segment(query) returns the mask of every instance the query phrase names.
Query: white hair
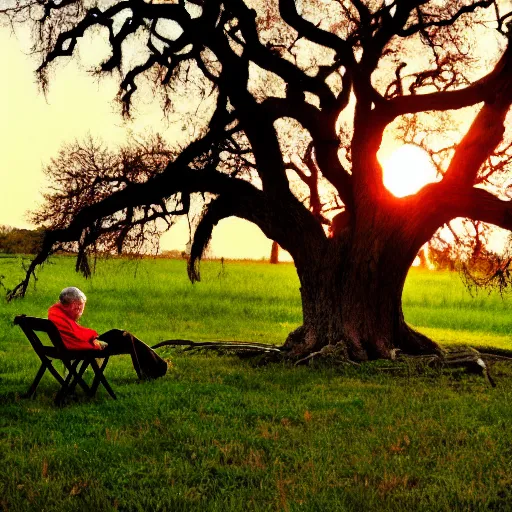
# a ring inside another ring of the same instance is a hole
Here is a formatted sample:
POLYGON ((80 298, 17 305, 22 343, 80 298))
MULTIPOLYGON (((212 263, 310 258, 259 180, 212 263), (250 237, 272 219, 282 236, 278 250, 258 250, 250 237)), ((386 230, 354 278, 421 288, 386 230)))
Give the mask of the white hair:
POLYGON ((62 290, 59 296, 59 300, 62 304, 67 305, 76 302, 86 302, 86 297, 84 293, 79 289, 75 287, 67 287, 62 290))

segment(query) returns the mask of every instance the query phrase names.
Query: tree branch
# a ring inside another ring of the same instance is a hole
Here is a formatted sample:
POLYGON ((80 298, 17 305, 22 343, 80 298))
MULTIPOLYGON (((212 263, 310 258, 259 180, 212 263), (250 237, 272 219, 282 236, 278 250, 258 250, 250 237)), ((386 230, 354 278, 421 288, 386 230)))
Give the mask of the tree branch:
POLYGON ((333 49, 336 53, 336 59, 339 59, 344 67, 351 69, 355 68, 356 62, 351 45, 338 36, 330 32, 324 31, 312 23, 306 20, 297 12, 295 0, 279 0, 279 7, 280 13, 284 21, 297 31, 301 36, 306 38, 313 42, 328 48, 333 49))
POLYGON ((445 211, 445 216, 450 220, 457 217, 464 217, 488 223, 510 231, 512 231, 512 201, 505 201, 498 198, 484 189, 476 188, 464 189, 451 190, 440 199, 439 204, 439 208, 445 211))
POLYGON ((377 106, 377 108, 390 122, 397 117, 402 115, 435 110, 441 111, 454 110, 473 105, 492 98, 500 81, 508 78, 512 68, 512 49, 510 43, 507 48, 491 72, 469 86, 458 90, 438 92, 427 94, 402 96, 393 98, 377 106))
POLYGON ((297 120, 304 128, 308 130, 313 140, 317 162, 323 175, 337 190, 344 204, 349 207, 353 204, 352 191, 352 183, 351 176, 341 164, 338 154, 340 142, 335 130, 335 122, 330 112, 325 113, 305 101, 296 101, 279 98, 268 98, 262 104, 268 115, 275 119, 289 117, 297 120))
MULTIPOLYGON (((451 17, 439 20, 420 23, 412 25, 407 28, 400 31, 396 34, 402 37, 407 37, 431 27, 444 27, 453 25, 463 14, 473 13, 477 8, 486 8, 490 6, 494 3, 494 0, 482 0, 471 4, 463 6, 455 13, 451 17)), ((422 19, 429 14, 421 12, 422 19)))
POLYGON ((233 50, 226 39, 217 33, 211 38, 209 45, 222 64, 222 72, 218 82, 220 90, 228 96, 243 129, 250 143, 264 190, 275 197, 289 194, 289 184, 287 179, 277 136, 272 120, 261 106, 248 91, 249 69, 249 61, 244 54, 240 58, 233 50))
POLYGON ((443 182, 449 183, 455 186, 467 187, 475 184, 480 169, 502 140, 505 129, 504 123, 512 101, 512 81, 509 77, 501 91, 494 91, 496 95, 493 102, 486 102, 474 120, 470 128, 458 146, 447 170, 444 175, 443 182))
POLYGON ((307 91, 316 94, 319 98, 322 106, 332 105, 335 101, 334 96, 323 80, 308 75, 290 62, 279 56, 269 48, 260 42, 255 21, 254 11, 250 10, 241 0, 232 0, 230 4, 234 6, 234 11, 239 18, 240 24, 240 28, 245 40, 245 47, 246 57, 253 60, 256 64, 265 69, 274 73, 285 81, 289 87, 302 92, 307 91))
POLYGON ((316 218, 292 195, 283 196, 279 202, 269 199, 267 195, 247 182, 239 180, 231 180, 237 183, 236 188, 219 193, 219 197, 206 206, 195 232, 188 265, 188 273, 192 282, 200 281, 199 262, 210 241, 214 228, 220 220, 234 216, 250 221, 257 225, 268 238, 275 241, 293 256, 299 252, 306 238, 311 243, 321 244, 325 239, 324 233, 316 218))

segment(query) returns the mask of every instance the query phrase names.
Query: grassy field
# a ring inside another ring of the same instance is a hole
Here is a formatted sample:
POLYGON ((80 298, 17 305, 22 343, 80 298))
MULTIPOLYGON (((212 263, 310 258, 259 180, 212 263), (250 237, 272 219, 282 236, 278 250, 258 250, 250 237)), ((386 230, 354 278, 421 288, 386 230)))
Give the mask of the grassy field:
MULTIPOLYGON (((52 404, 57 385, 49 376, 42 380, 35 400, 20 399, 38 369, 37 358, 17 327, 12 327, 12 318, 19 313, 42 316, 64 286, 78 285, 90 298, 82 323, 101 331, 114 327, 126 328, 151 344, 170 337, 258 341, 282 344, 288 332, 300 324, 301 314, 297 278, 292 265, 271 266, 261 263, 203 263, 203 282, 193 286, 187 281, 184 261, 150 260, 139 262, 112 260, 99 263, 95 277, 90 282, 73 273, 73 259, 61 258, 46 266, 24 300, 9 304, 0 303, 0 511, 105 510, 139 511, 234 510, 312 510, 397 511, 512 510, 512 370, 497 364, 492 370, 498 386, 490 389, 484 379, 457 374, 418 373, 398 369, 391 375, 380 362, 357 368, 293 367, 282 364, 255 368, 250 362, 211 354, 192 355, 168 349, 160 351, 173 365, 165 378, 149 383, 138 383, 127 355, 112 360, 106 373, 119 398, 115 402, 102 390, 94 400, 81 399, 61 410, 52 404)), ((484 294, 471 299, 455 274, 412 271, 403 297, 406 319, 413 325, 443 344, 464 343, 512 348, 512 316, 510 298, 484 294)), ((12 286, 22 275, 19 258, 0 258, 0 271, 5 286, 12 286)))

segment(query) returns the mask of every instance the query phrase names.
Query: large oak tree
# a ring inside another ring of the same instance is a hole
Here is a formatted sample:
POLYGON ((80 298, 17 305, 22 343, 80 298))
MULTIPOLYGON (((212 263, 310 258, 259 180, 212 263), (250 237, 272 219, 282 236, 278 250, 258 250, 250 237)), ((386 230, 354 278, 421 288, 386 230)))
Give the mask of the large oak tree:
POLYGON ((482 187, 482 169, 488 168, 506 138, 505 122, 512 100, 512 48, 509 43, 507 2, 484 0, 302 0, 188 0, 168 1, 124 0, 16 0, 3 12, 13 22, 34 23, 35 50, 43 57, 38 73, 43 88, 48 86, 50 69, 73 54, 83 35, 107 38, 111 52, 97 71, 119 76, 121 105, 126 113, 148 79, 168 110, 194 95, 203 94, 213 105, 208 121, 191 118, 197 135, 170 160, 162 171, 141 182, 129 182, 112 193, 81 209, 68 223, 47 232, 42 252, 34 259, 26 279, 12 294, 24 293, 31 273, 62 242, 78 241, 83 253, 113 223, 122 234, 134 219, 129 213, 173 198, 178 202, 197 192, 210 198, 195 232, 189 265, 190 279, 199 280, 198 264, 217 222, 232 215, 251 221, 293 256, 299 278, 304 324, 290 335, 286 343, 292 354, 304 355, 334 343, 352 360, 392 357, 395 348, 411 354, 437 352, 437 344, 406 326, 402 312, 401 297, 406 274, 419 249, 442 225, 459 216, 512 230, 512 203, 498 190, 482 187), (440 182, 427 185, 414 195, 396 199, 383 185, 382 168, 376 156, 386 129, 402 118, 461 110, 474 109, 474 118, 464 134, 444 152, 447 159, 440 182), (301 135, 322 180, 328 182, 343 210, 328 234, 324 220, 293 192, 286 139, 294 130, 301 135))

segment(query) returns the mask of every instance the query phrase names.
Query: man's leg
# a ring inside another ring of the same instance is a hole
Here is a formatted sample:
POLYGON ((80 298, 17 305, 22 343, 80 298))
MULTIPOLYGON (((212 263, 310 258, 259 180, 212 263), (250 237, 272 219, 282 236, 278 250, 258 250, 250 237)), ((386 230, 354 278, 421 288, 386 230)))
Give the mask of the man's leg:
POLYGON ((129 339, 124 335, 124 331, 117 329, 113 329, 101 334, 98 338, 99 340, 108 343, 108 347, 111 352, 117 354, 126 354, 130 353, 130 348, 129 339))
POLYGON ((109 351, 114 354, 130 354, 131 356, 133 366, 139 379, 141 378, 140 366, 138 361, 133 342, 132 337, 124 331, 117 329, 112 329, 100 335, 98 339, 107 343, 109 351))
POLYGON ((114 329, 101 335, 99 339, 108 343, 108 348, 116 353, 123 354, 128 352, 131 356, 133 365, 139 379, 146 378, 156 378, 165 375, 167 370, 167 363, 146 344, 128 332, 114 329))

